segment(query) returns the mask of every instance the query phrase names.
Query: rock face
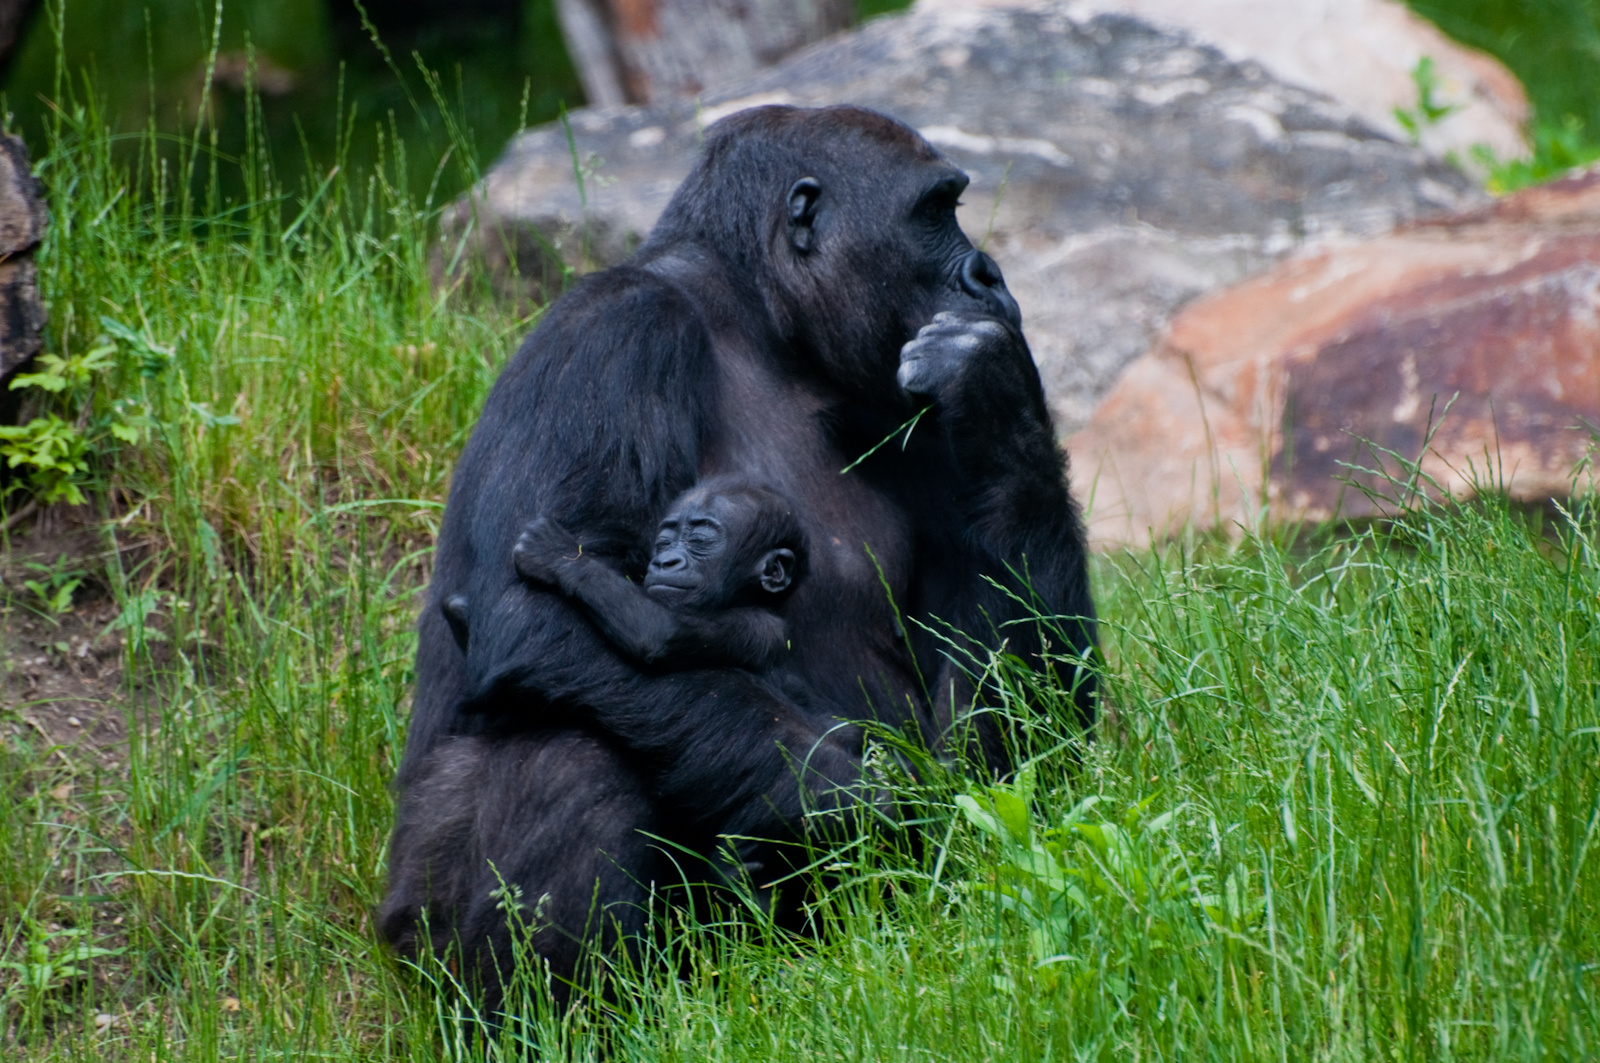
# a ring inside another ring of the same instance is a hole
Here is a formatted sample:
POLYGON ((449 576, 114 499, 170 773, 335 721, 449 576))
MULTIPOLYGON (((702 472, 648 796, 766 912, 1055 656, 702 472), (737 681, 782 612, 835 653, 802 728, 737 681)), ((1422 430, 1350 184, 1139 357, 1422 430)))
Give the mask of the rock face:
POLYGON ((1223 293, 1196 302, 1176 316, 1158 348, 1131 366, 1086 429, 1069 441, 1080 492, 1092 493, 1091 537, 1101 543, 1142 543, 1193 525, 1250 524, 1263 513, 1289 519, 1368 515, 1388 511, 1407 477, 1400 459, 1421 460, 1423 491, 1464 496, 1487 484, 1530 502, 1568 494, 1600 428, 1600 168, 1454 217, 1409 226, 1381 238, 1307 253, 1223 293))
MULTIPOLYGON (((1403 140, 1408 134, 1394 114, 1397 108, 1416 109, 1418 89, 1411 75, 1421 59, 1431 59, 1438 81, 1436 101, 1453 109, 1438 122, 1421 130, 1421 146, 1437 155, 1452 153, 1470 165, 1474 146, 1486 145, 1502 158, 1518 157, 1529 150, 1523 134, 1529 115, 1527 96, 1515 76, 1494 58, 1458 44, 1395 0, 1073 0, 1074 11, 1132 15, 1155 24, 1191 32, 1238 61, 1256 61, 1278 79, 1322 92, 1347 105, 1374 127, 1403 140)), ((1037 0, 919 0, 919 9, 954 10, 973 6, 1024 7, 1037 0)))
POLYGON ((1198 296, 1262 272, 1305 243, 1382 233, 1412 219, 1487 201, 1459 170, 1387 136, 1347 107, 1311 90, 1283 83, 1257 63, 1238 61, 1180 31, 1160 29, 1129 17, 1043 7, 912 11, 815 46, 758 75, 690 102, 574 113, 570 137, 560 125, 534 130, 515 138, 472 199, 458 204, 445 224, 441 263, 480 253, 499 266, 515 261, 526 293, 545 294, 567 266, 586 269, 618 262, 643 238, 692 162, 701 130, 718 117, 760 103, 859 103, 906 120, 973 176, 960 220, 998 260, 1024 312, 1025 323, 1060 429, 1080 427, 1128 363, 1147 351, 1174 309, 1198 296))
POLYGON ((8 388, 10 378, 41 349, 45 315, 40 302, 33 253, 42 238, 48 218, 39 182, 34 178, 24 144, 15 137, 0 135, 0 423, 10 423, 17 410, 17 397, 8 388))
POLYGON ((555 0, 563 35, 590 104, 617 105, 626 102, 656 102, 698 93, 708 87, 739 78, 850 25, 854 4, 844 0, 555 0))

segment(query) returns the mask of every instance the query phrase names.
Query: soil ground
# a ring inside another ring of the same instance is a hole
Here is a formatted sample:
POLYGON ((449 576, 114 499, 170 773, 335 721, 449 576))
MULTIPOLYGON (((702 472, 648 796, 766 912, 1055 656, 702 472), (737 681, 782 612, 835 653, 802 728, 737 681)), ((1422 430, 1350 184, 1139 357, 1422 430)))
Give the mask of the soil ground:
POLYGON ((87 578, 74 594, 71 608, 54 616, 39 595, 25 584, 47 582, 48 572, 67 573, 91 570, 102 545, 89 524, 72 510, 47 510, 11 537, 0 556, 0 728, 15 734, 26 728, 47 741, 57 756, 75 767, 87 767, 90 760, 109 772, 125 764, 127 731, 122 706, 122 636, 105 630, 119 611, 104 589, 87 578))

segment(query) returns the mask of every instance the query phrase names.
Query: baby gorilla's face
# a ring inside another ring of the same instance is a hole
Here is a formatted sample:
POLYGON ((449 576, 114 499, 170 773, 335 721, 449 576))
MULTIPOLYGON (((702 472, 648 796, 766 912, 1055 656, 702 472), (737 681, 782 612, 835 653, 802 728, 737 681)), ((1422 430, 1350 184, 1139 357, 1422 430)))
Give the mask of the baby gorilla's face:
POLYGON ((691 490, 676 502, 660 526, 643 588, 655 599, 675 608, 711 609, 728 606, 749 590, 777 594, 788 588, 793 577, 795 553, 787 548, 763 549, 770 544, 758 541, 762 523, 758 518, 760 507, 754 498, 691 490))

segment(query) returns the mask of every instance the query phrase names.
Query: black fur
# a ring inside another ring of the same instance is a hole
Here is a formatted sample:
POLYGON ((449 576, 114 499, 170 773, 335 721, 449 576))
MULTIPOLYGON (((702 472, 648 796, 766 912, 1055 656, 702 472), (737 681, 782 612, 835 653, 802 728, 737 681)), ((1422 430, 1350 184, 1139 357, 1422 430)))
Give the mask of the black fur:
MULTIPOLYGON (((592 276, 553 306, 502 375, 457 466, 420 630, 417 684, 381 927, 401 947, 415 947, 419 917, 459 938, 474 964, 493 972, 508 939, 488 897, 498 884, 490 864, 553 924, 540 946, 557 976, 571 976, 580 960, 574 942, 637 933, 636 907, 668 870, 641 830, 710 856, 720 834, 792 835, 805 802, 859 777, 860 732, 838 721, 871 718, 940 739, 972 699, 972 680, 936 635, 895 615, 949 626, 1034 661, 1051 630, 1082 652, 1096 641, 1082 530, 1016 307, 993 264, 962 235, 953 212, 966 180, 911 129, 868 110, 764 107, 729 117, 707 131, 705 154, 629 264, 592 276), (781 669, 806 695, 742 668, 651 669, 619 652, 566 596, 518 577, 511 547, 531 519, 546 514, 580 539, 584 552, 635 581, 644 577, 657 515, 692 483, 730 473, 770 486, 790 502, 807 539, 807 574, 777 606, 792 646, 781 669), (447 606, 457 595, 472 603, 470 634, 458 645, 447 606), (910 436, 843 470, 927 405, 910 436), (1060 623, 1029 624, 1018 596, 1060 623)), ((975 722, 981 752, 996 771, 1008 766, 1006 737, 986 715, 975 722)), ((1077 682, 1084 721, 1092 715, 1093 677, 1077 682)))

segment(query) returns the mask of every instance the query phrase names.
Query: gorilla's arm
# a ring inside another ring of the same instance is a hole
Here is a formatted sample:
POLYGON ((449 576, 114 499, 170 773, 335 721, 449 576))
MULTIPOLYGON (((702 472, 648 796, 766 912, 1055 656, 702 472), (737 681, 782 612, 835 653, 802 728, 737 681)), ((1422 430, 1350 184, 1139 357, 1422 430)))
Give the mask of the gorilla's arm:
MULTIPOLYGON (((992 646, 1006 640, 1011 651, 1054 669, 1064 688, 1072 690, 1082 723, 1093 719, 1094 677, 1061 661, 1062 654, 1089 654, 1096 643, 1096 623, 1088 579, 1086 539, 1079 511, 1069 495, 1065 454, 1056 442, 1039 376, 1021 333, 1009 323, 993 317, 967 313, 941 313, 903 349, 899 383, 911 398, 934 403, 945 459, 956 471, 949 488, 962 512, 967 572, 957 580, 936 579, 942 590, 923 603, 927 613, 992 646)), ((935 699, 945 702, 944 713, 964 706, 971 693, 965 669, 947 660, 939 671, 935 699)), ((999 735, 984 735, 985 750, 994 758, 999 735)))
POLYGON ((785 648, 787 639, 784 621, 771 611, 752 607, 729 607, 705 616, 671 609, 651 599, 642 587, 629 581, 621 573, 583 551, 580 541, 555 521, 542 516, 529 524, 514 546, 514 565, 523 579, 556 587, 567 597, 580 604, 610 641, 636 662, 671 669, 699 667, 738 667, 760 672, 772 666, 785 648))
POLYGON ((643 270, 621 268, 585 280, 553 306, 501 374, 455 467, 435 555, 428 602, 419 622, 418 679, 402 772, 403 784, 429 751, 450 734, 542 724, 540 699, 524 697, 483 704, 479 696, 509 674, 549 667, 576 673, 587 662, 597 682, 632 671, 563 599, 524 585, 512 567, 512 546, 526 522, 540 512, 559 512, 594 548, 623 569, 643 569, 646 525, 696 477, 701 440, 715 416, 709 339, 693 304, 643 270), (472 638, 464 649, 454 639, 440 605, 457 594, 472 603, 472 638))
MULTIPOLYGON (((467 653, 465 698, 474 712, 511 713, 520 725, 536 724, 540 699, 505 697, 484 700, 486 692, 526 683, 537 691, 541 673, 593 676, 596 700, 634 668, 588 624, 569 599, 523 581, 514 568, 513 547, 531 519, 553 512, 583 544, 585 555, 624 573, 643 573, 653 520, 697 476, 702 438, 716 414, 709 338, 696 308, 676 290, 645 271, 624 268, 598 275, 558 302, 501 376, 458 467, 437 554, 452 554, 464 539, 474 559, 461 590, 473 607, 472 636, 467 653), (447 522, 457 512, 463 516, 458 536, 447 522)), ((578 703, 587 699, 581 683, 564 693, 578 703)))
POLYGON ((426 753, 451 734, 512 732, 573 726, 603 733, 648 777, 652 791, 691 830, 696 823, 726 824, 718 829, 771 837, 773 816, 786 823, 859 777, 855 732, 832 730, 834 722, 823 710, 803 711, 769 684, 744 671, 706 669, 660 673, 642 672, 586 621, 569 598, 521 580, 513 566, 513 545, 526 523, 541 513, 560 513, 589 554, 622 572, 643 571, 655 516, 697 479, 702 447, 718 416, 712 345, 699 308, 678 289, 647 271, 624 267, 598 275, 558 302, 501 375, 456 470, 435 557, 435 572, 419 632, 419 681, 401 781, 409 782, 426 753), (459 592, 472 603, 471 639, 464 654, 436 604, 459 592), (795 783, 796 765, 807 764, 808 798, 795 783))
POLYGON ((651 673, 627 663, 585 624, 571 633, 572 647, 555 646, 547 660, 506 672, 470 711, 481 711, 487 718, 507 720, 507 707, 537 703, 543 726, 597 731, 615 740, 648 781, 650 792, 686 831, 708 830, 770 839, 802 831, 806 811, 843 807, 861 775, 859 729, 839 726, 825 709, 799 705, 777 685, 752 672, 718 667, 651 673))

